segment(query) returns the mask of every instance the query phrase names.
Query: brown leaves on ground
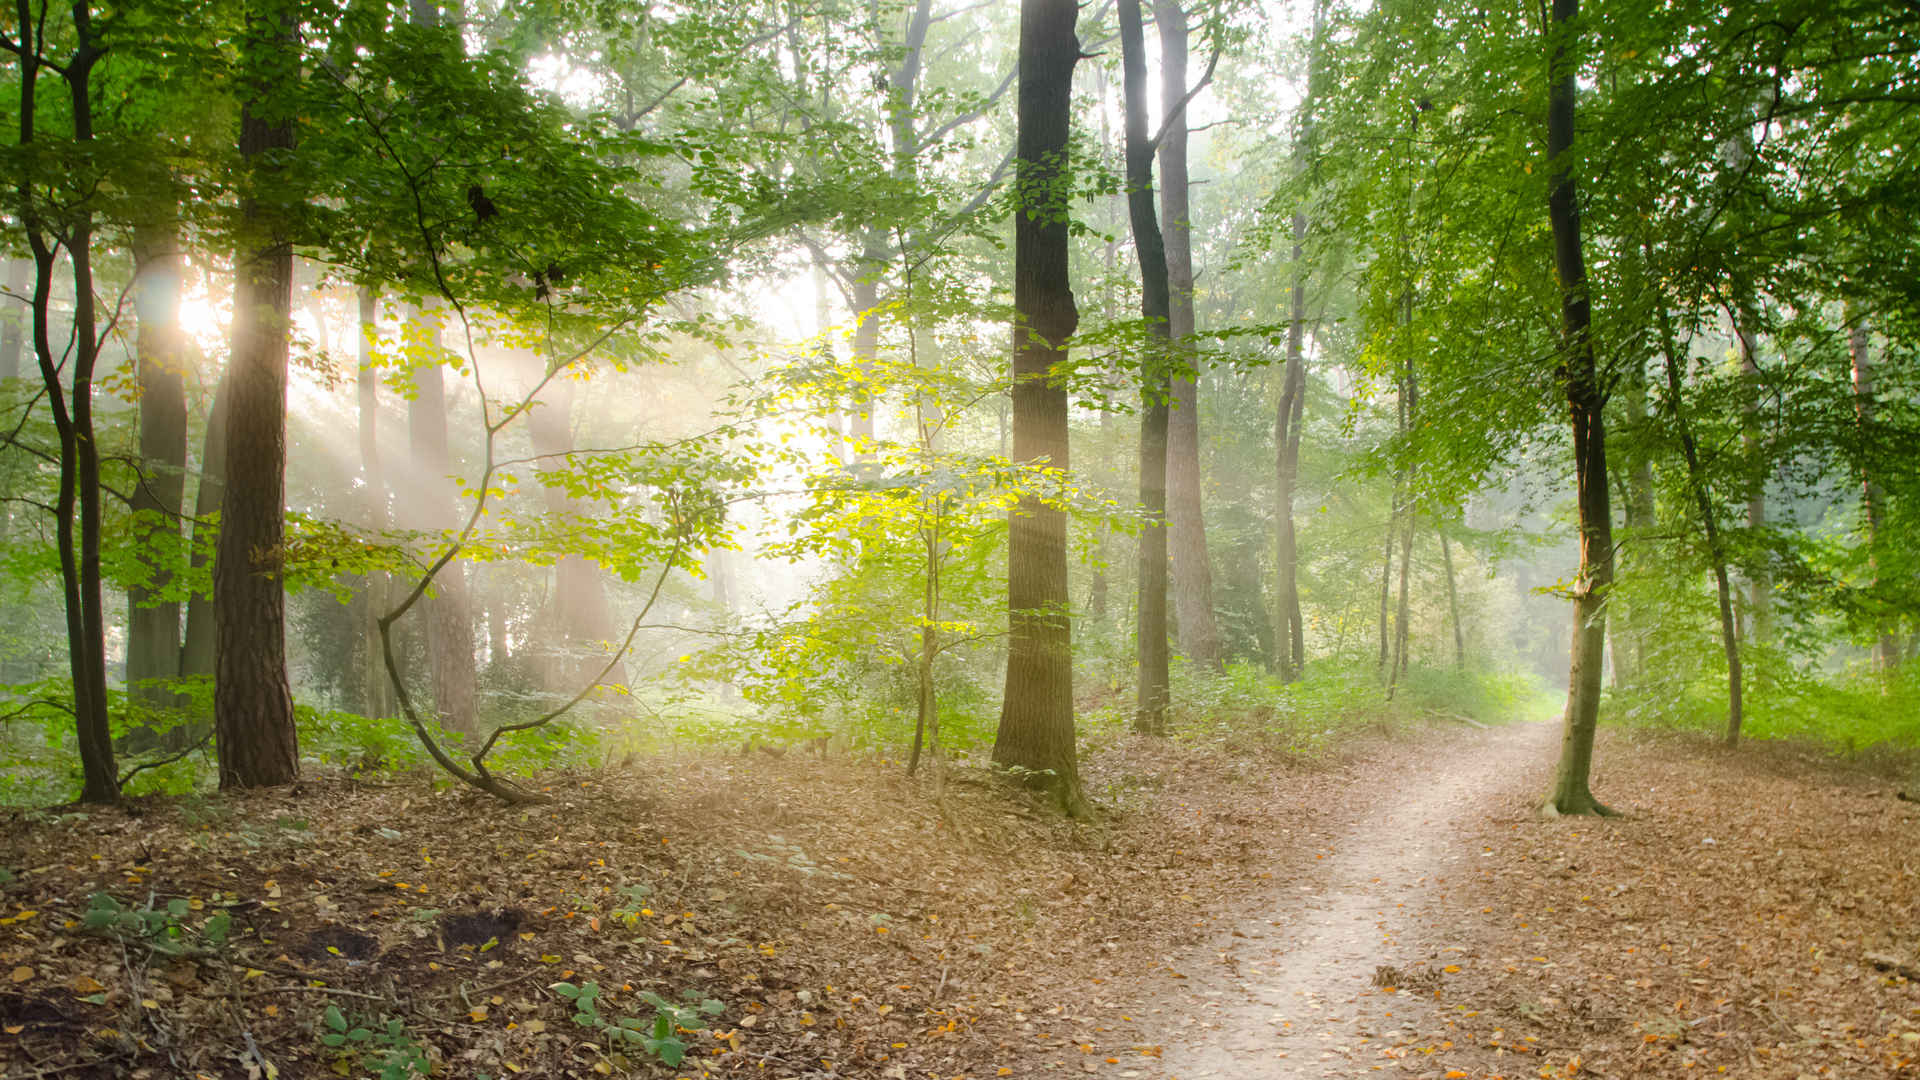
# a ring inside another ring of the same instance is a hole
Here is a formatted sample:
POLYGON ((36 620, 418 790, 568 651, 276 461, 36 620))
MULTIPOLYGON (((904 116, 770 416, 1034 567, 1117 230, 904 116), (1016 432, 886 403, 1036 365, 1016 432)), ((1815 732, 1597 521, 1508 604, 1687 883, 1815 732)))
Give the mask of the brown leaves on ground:
POLYGON ((1479 919, 1478 962, 1449 984, 1447 998, 1483 1045, 1532 1038, 1527 1064, 1515 1064, 1509 1076, 1838 1077, 1920 1076, 1920 985, 1900 965, 1920 965, 1920 809, 1895 799, 1887 781, 1760 745, 1729 753, 1702 741, 1613 735, 1601 741, 1594 789, 1626 818, 1541 820, 1518 798, 1475 838, 1492 862, 1471 889, 1469 919, 1479 919))

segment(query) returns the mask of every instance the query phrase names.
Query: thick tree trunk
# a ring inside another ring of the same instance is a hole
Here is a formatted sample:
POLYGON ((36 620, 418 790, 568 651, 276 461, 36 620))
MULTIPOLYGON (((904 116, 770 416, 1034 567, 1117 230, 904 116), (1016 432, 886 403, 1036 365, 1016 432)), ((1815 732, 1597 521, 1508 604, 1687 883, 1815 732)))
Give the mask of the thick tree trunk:
MULTIPOLYGON (((1076 0, 1021 0, 1016 193, 1024 211, 1015 214, 1012 458, 1067 473, 1069 467, 1068 402, 1065 384, 1051 375, 1055 364, 1065 363, 1065 343, 1079 322, 1069 278, 1068 200, 1061 184, 1070 133, 1072 72, 1081 50, 1075 32, 1076 0)), ((1021 769, 1030 782, 1050 789, 1068 812, 1083 813, 1076 759, 1065 515, 1031 493, 1021 497, 1009 521, 1009 585, 1010 633, 1005 690, 993 754, 996 765, 1021 769)))
POLYGON ((187 415, 184 382, 188 359, 178 317, 179 297, 184 260, 172 228, 145 230, 136 239, 138 268, 133 292, 137 316, 140 470, 130 502, 136 517, 136 548, 152 555, 146 562, 147 582, 129 587, 126 677, 129 695, 155 708, 171 707, 177 700, 170 683, 180 675, 182 614, 180 602, 156 598, 171 583, 171 566, 180 554, 187 443, 187 415))
MULTIPOLYGON (((438 323, 429 313, 415 310, 409 340, 424 343, 430 358, 414 367, 414 395, 408 406, 409 442, 416 489, 407 501, 412 513, 411 527, 425 531, 447 530, 458 526, 458 513, 449 485, 453 470, 449 445, 448 414, 438 323)), ((429 667, 435 707, 441 723, 450 731, 471 733, 477 730, 475 649, 466 565, 457 559, 447 564, 434 578, 434 593, 424 599, 429 667)))
MULTIPOLYGON (((1874 374, 1868 326, 1864 318, 1851 315, 1848 326, 1852 384, 1857 422, 1865 436, 1873 425, 1875 406, 1874 374)), ((1875 584, 1879 583, 1879 555, 1882 539, 1883 494, 1871 463, 1863 459, 1861 470, 1862 497, 1869 557, 1869 570, 1875 584)), ((1901 655, 1899 640, 1892 627, 1883 621, 1874 650, 1876 669, 1884 673, 1891 672, 1899 666, 1901 655)))
POLYGON ((294 19, 284 8, 269 17, 254 11, 242 63, 252 69, 256 95, 242 109, 240 151, 253 181, 241 201, 241 236, 236 266, 227 424, 226 487, 215 567, 216 627, 215 731, 221 788, 246 788, 291 783, 299 776, 297 735, 285 659, 283 589, 285 428, 293 256, 283 225, 286 207, 262 199, 260 181, 286 168, 274 160, 294 145, 291 119, 264 120, 259 113, 271 72, 289 68, 294 19))
POLYGON ((1139 539, 1137 622, 1138 694, 1134 731, 1164 735, 1170 694, 1167 612, 1168 574, 1166 519, 1169 403, 1169 338, 1170 288, 1165 247, 1154 207, 1153 176, 1154 150, 1149 133, 1144 38, 1140 0, 1120 0, 1118 8, 1125 96, 1125 177, 1130 221, 1142 282, 1142 314, 1147 326, 1141 356, 1140 506, 1145 523, 1139 539))
MULTIPOLYGON (((1191 663, 1216 672, 1224 668, 1224 649, 1215 610, 1212 568, 1208 551, 1203 506, 1196 364, 1200 355, 1190 339, 1196 327, 1188 167, 1188 132, 1185 108, 1167 118, 1159 155, 1161 175, 1161 216, 1169 294, 1168 332, 1178 364, 1170 376, 1171 408, 1168 419, 1167 499, 1174 599, 1181 650, 1191 663)), ((1188 92, 1188 19, 1178 0, 1158 0, 1153 11, 1161 47, 1162 103, 1179 103, 1188 92)))
POLYGON ((1719 527, 1712 494, 1685 409, 1677 345, 1668 314, 1663 309, 1659 315, 1669 408, 1680 435, 1690 490, 1700 517, 1715 578, 1723 649, 1728 667, 1728 718, 1725 738, 1729 747, 1737 744, 1743 720, 1743 675, 1738 624, 1734 609, 1726 549, 1719 527))
POLYGON ((1610 813, 1591 793, 1590 770, 1598 719, 1605 640, 1607 596, 1613 581, 1613 545, 1604 430, 1604 396, 1591 339, 1591 315, 1572 155, 1575 133, 1576 64, 1571 46, 1580 0, 1552 0, 1552 24, 1546 33, 1550 46, 1547 154, 1550 170, 1549 213, 1563 316, 1562 366, 1574 446, 1580 562, 1575 594, 1574 627, 1562 749, 1547 809, 1560 814, 1610 813))
MULTIPOLYGON (((363 520, 370 533, 381 534, 390 528, 388 484, 379 449, 379 376, 374 349, 378 333, 378 296, 372 287, 362 285, 357 294, 359 339, 356 399, 364 499, 363 520)), ((390 574, 375 570, 363 580, 361 598, 364 697, 363 708, 370 717, 394 716, 395 704, 379 650, 378 618, 389 608, 390 574)))

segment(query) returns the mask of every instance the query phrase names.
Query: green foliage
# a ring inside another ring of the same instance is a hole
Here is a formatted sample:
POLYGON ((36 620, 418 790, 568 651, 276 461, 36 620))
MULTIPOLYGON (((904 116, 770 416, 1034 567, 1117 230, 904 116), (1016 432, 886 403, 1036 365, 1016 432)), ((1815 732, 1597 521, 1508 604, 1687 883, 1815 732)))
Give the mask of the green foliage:
POLYGON ((382 1080, 405 1080, 409 1077, 431 1075, 432 1065, 426 1045, 416 1040, 402 1020, 395 1018, 384 1019, 359 1018, 359 1022, 352 1021, 337 1006, 329 1004, 322 1015, 323 1030, 319 1039, 323 1045, 338 1052, 336 1060, 350 1069, 355 1065, 376 1070, 382 1080))
POLYGON ((165 958, 220 950, 227 944, 232 925, 231 916, 225 911, 217 911, 203 919, 193 918, 193 903, 183 898, 174 898, 155 908, 152 896, 140 905, 125 904, 107 892, 95 892, 89 898, 88 907, 80 922, 82 929, 143 947, 165 958))
POLYGON ((600 1009, 601 988, 595 980, 578 984, 562 981, 550 985, 549 989, 574 1009, 572 1019, 576 1024, 596 1032, 614 1048, 616 1063, 620 1063, 619 1048, 635 1049, 651 1056, 670 1068, 677 1067, 685 1056, 689 1046, 683 1035, 698 1035, 708 1029, 707 1018, 720 1015, 724 1010, 724 1004, 715 999, 700 999, 697 994, 686 994, 681 1002, 673 1002, 652 991, 643 991, 639 995, 642 1002, 652 1007, 653 1015, 649 1018, 626 1015, 604 1016, 600 1009))

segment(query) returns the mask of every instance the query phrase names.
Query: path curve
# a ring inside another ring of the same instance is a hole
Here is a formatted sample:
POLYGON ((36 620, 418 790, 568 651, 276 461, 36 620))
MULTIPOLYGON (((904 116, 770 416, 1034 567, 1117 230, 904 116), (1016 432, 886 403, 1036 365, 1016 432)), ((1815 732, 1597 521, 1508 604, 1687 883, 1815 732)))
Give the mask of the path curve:
POLYGON ((1509 725, 1444 741, 1414 770, 1381 787, 1370 811, 1342 832, 1308 874, 1286 886, 1293 895, 1260 918, 1242 924, 1190 959, 1183 990, 1162 1003, 1162 1015, 1185 1017, 1185 1029, 1169 1034, 1162 1063, 1165 1076, 1182 1080, 1272 1080, 1372 1075, 1420 1033, 1436 1029, 1434 996, 1382 985, 1407 981, 1419 987, 1440 979, 1450 950, 1465 950, 1460 913, 1446 910, 1449 880, 1464 882, 1482 853, 1467 850, 1463 826, 1490 814, 1501 799, 1521 790, 1545 790, 1561 728, 1557 722, 1509 725))

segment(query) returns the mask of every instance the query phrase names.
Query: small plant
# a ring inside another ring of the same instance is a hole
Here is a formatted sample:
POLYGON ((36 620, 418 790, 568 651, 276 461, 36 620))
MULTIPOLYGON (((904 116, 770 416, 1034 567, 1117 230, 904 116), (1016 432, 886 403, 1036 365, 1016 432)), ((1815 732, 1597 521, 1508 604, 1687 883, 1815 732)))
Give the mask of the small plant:
POLYGON ((626 1015, 607 1020, 599 1011, 600 985, 593 980, 579 984, 558 981, 549 987, 556 995, 572 1004, 574 1011, 572 1018, 576 1024, 599 1032, 612 1047, 631 1046, 651 1055, 669 1067, 676 1067, 685 1056, 689 1045, 679 1036, 707 1030, 706 1018, 721 1013, 725 1006, 717 1000, 688 995, 684 1002, 675 1003, 651 991, 642 992, 640 998, 655 1010, 651 1020, 626 1015))
POLYGON ((322 1044, 340 1052, 333 1070, 342 1075, 349 1074, 356 1062, 363 1067, 378 1070, 381 1080, 406 1080, 410 1077, 431 1075, 431 1064, 424 1046, 413 1038, 401 1020, 392 1017, 377 1026, 369 1027, 351 1023, 337 1006, 328 1005, 323 1018, 326 1030, 321 1036, 322 1044))
POLYGON ((176 898, 157 908, 150 905, 133 907, 123 904, 109 893, 97 892, 90 897, 88 909, 81 921, 84 929, 143 944, 154 952, 169 956, 183 955, 196 948, 218 949, 226 945, 231 929, 231 916, 225 911, 216 912, 197 926, 187 923, 193 907, 188 900, 176 898))

